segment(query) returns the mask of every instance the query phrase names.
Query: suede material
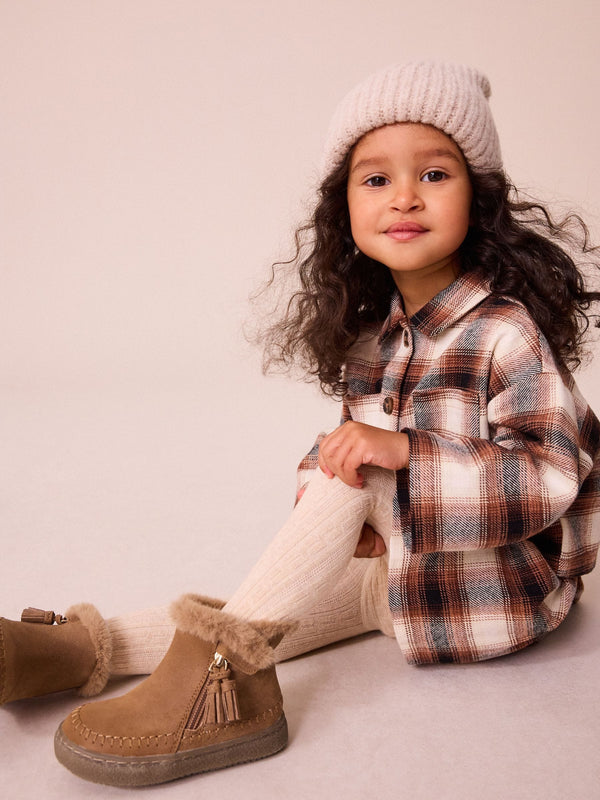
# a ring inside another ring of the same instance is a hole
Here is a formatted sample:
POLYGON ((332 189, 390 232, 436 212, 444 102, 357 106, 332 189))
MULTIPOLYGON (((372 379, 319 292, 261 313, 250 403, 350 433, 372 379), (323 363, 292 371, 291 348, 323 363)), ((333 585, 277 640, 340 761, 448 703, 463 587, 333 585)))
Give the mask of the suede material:
POLYGON ((0 704, 28 697, 32 697, 82 686, 94 671, 97 662, 96 653, 88 631, 84 625, 77 620, 58 625, 50 625, 13 621, 2 618, 0 622, 0 704))
POLYGON ((181 751, 219 742, 229 741, 247 733, 257 732, 266 729, 281 716, 283 709, 283 701, 274 666, 248 675, 232 669, 232 676, 236 681, 241 720, 233 723, 204 725, 194 730, 186 728, 179 746, 181 751))
POLYGON ((164 753, 174 753, 195 699, 203 685, 214 654, 214 644, 208 643, 188 634, 176 631, 171 647, 154 673, 132 690, 123 696, 82 706, 74 711, 63 723, 63 733, 75 743, 95 752, 122 753, 125 746, 129 755, 150 747, 164 753))
MULTIPOLYGON (((215 608, 215 601, 206 602, 205 598, 195 597, 187 603, 206 608, 192 608, 192 615, 179 614, 178 618, 188 630, 192 627, 200 634, 199 620, 205 615, 209 620, 208 628, 213 638, 205 638, 177 629, 167 654, 152 675, 124 696, 83 706, 75 710, 62 724, 62 734, 74 744, 93 754, 139 756, 154 754, 170 754, 208 744, 216 744, 265 730, 282 715, 282 698, 274 667, 257 670, 256 664, 250 663, 252 675, 246 674, 231 664, 231 676, 236 682, 240 721, 206 724, 200 722, 201 714, 192 712, 205 684, 216 649, 219 628, 215 615, 222 613, 215 608)), ((229 615, 223 615, 225 625, 231 633, 229 640, 247 641, 247 629, 252 623, 240 622, 236 632, 236 620, 229 615)), ((268 645, 264 639, 257 658, 261 663, 265 657, 268 645)), ((250 654, 241 646, 245 657, 252 659, 250 654)), ((263 635, 255 631, 252 640, 263 635)))
POLYGON ((208 725, 194 731, 186 730, 183 735, 178 750, 180 752, 190 751, 200 747, 223 743, 237 739, 247 734, 258 733, 267 729, 280 718, 283 712, 282 703, 270 708, 250 719, 221 725, 208 725))

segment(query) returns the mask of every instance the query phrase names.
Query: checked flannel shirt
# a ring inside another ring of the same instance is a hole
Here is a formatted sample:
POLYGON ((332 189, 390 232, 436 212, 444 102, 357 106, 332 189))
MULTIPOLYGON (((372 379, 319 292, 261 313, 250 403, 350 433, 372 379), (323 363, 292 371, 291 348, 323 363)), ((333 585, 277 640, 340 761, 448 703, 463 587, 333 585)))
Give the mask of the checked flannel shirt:
MULTIPOLYGON (((561 376, 547 343, 523 306, 513 299, 492 295, 484 282, 473 274, 463 275, 407 320, 398 294, 393 298, 386 323, 366 330, 351 350, 346 365, 347 392, 341 417, 408 433, 410 444, 409 467, 398 471, 389 554, 388 594, 397 642, 409 663, 470 662, 513 652, 543 637, 563 620, 582 589, 581 576, 594 568, 600 536, 600 425, 570 376, 561 376)), ((317 465, 319 440, 299 466, 299 485, 317 465)))

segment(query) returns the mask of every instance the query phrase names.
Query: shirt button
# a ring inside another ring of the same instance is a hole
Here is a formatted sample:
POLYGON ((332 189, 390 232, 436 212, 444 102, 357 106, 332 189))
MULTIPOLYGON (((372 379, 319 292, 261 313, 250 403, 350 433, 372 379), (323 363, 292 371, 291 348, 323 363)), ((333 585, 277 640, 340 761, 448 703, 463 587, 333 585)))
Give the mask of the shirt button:
POLYGON ((392 397, 389 396, 384 399, 383 405, 383 409, 384 413, 388 414, 388 415, 392 413, 394 409, 394 401, 392 397))
POLYGON ((407 330, 404 331, 403 342, 405 347, 408 347, 409 345, 409 335, 407 330))

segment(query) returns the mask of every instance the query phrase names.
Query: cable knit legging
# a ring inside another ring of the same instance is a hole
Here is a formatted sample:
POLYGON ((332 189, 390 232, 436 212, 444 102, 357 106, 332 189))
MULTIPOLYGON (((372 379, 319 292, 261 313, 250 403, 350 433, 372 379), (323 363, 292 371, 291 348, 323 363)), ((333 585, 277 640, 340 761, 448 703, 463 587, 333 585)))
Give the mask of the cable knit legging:
MULTIPOLYGON (((395 487, 394 473, 375 467, 363 468, 365 483, 362 489, 350 488, 337 478, 327 479, 320 470, 316 471, 299 503, 247 577, 225 606, 226 611, 242 618, 300 622, 295 631, 284 638, 275 652, 280 661, 337 641, 374 630, 394 635, 387 599, 387 556, 373 559, 354 559, 353 555, 364 521, 369 522, 389 546, 392 520, 392 500, 395 487)), ((113 639, 112 675, 152 673, 166 652, 175 631, 166 608, 139 612, 111 619, 107 622, 113 639)))

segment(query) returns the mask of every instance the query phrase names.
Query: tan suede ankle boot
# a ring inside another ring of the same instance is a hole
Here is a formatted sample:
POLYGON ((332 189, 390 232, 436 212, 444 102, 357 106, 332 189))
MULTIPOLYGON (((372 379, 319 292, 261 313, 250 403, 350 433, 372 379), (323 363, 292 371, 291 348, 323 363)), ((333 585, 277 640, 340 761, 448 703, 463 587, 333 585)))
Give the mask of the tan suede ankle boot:
POLYGON ((195 595, 185 595, 170 608, 177 630, 169 650, 153 674, 124 696, 78 707, 60 726, 55 737, 55 755, 63 765, 82 778, 104 784, 132 787, 155 784, 269 756, 284 748, 287 742, 287 726, 283 710, 281 693, 275 671, 273 649, 292 626, 277 623, 244 621, 222 611, 222 603, 195 595))
POLYGON ((36 609, 25 609, 20 622, 0 618, 0 705, 12 701, 75 688, 84 696, 91 696, 100 692, 108 681, 111 652, 111 640, 106 624, 95 607, 89 604, 79 604, 68 609, 65 617, 36 609))

